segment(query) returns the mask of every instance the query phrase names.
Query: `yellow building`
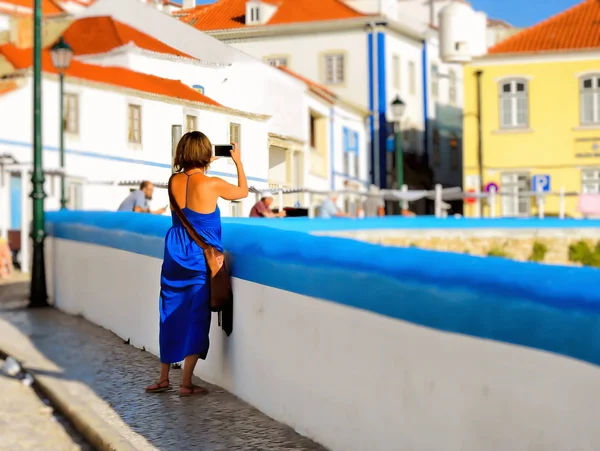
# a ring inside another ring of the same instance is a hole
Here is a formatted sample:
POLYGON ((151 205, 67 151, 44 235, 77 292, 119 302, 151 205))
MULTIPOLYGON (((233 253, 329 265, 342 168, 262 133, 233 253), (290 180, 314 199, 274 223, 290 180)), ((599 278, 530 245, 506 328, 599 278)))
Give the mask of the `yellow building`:
MULTIPOLYGON (((531 191, 533 182, 545 190, 548 179, 550 192, 558 193, 562 189, 568 192, 600 193, 600 1, 587 0, 582 3, 548 20, 524 30, 491 48, 487 55, 472 62, 464 71, 465 98, 464 117, 464 190, 472 190, 493 183, 500 187, 501 192, 514 194, 531 191)), ((534 199, 512 195, 499 198, 495 212, 499 216, 528 216, 537 212, 534 199)), ((566 196, 565 214, 577 217, 581 216, 577 210, 578 196, 566 196)), ((559 210, 559 195, 547 195, 545 209, 546 214, 557 214, 559 210)), ((474 205, 465 205, 465 215, 472 216, 476 213, 474 205)))

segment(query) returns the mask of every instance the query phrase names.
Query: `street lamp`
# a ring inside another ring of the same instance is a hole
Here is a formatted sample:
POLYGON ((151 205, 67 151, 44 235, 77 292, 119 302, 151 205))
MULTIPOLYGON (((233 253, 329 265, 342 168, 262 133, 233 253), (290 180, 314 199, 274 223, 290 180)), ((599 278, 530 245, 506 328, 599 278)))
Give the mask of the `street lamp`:
POLYGON ((403 157, 401 133, 401 128, 400 123, 405 111, 406 105, 399 96, 397 96, 391 103, 391 112, 393 117, 394 123, 395 138, 396 150, 397 181, 399 189, 404 184, 403 169, 403 157))
POLYGON ((52 46, 50 51, 52 62, 59 74, 59 89, 60 121, 59 142, 61 177, 61 197, 60 201, 61 209, 65 209, 67 205, 65 179, 65 162, 64 139, 65 124, 64 111, 64 74, 70 66, 74 52, 61 36, 57 43, 52 46))
POLYGON ((33 243, 33 256, 29 307, 33 308, 40 307, 48 307, 48 301, 45 271, 44 252, 44 240, 45 236, 44 225, 44 200, 46 196, 44 190, 44 183, 42 143, 42 131, 41 100, 42 88, 41 78, 42 61, 41 57, 42 47, 42 0, 34 0, 33 22, 34 30, 33 75, 33 168, 32 180, 33 188, 31 195, 33 206, 33 224, 31 236, 33 243))

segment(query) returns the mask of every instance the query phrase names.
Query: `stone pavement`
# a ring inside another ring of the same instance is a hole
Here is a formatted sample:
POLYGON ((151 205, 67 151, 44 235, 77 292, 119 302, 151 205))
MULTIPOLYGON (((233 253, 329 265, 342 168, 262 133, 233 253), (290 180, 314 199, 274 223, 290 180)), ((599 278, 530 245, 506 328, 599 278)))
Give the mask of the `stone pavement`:
MULTIPOLYGON (((159 362, 155 356, 128 345, 109 331, 93 325, 82 318, 74 317, 53 309, 26 310, 22 301, 3 301, 0 295, 0 336, 12 325, 30 340, 33 346, 61 370, 51 373, 62 379, 71 394, 91 409, 137 449, 144 450, 154 449, 167 450, 193 449, 201 451, 268 450, 324 450, 321 446, 297 434, 290 428, 274 421, 226 391, 199 380, 194 381, 211 392, 205 397, 179 398, 175 391, 157 395, 149 395, 142 392, 145 386, 156 379, 159 362)), ((179 370, 173 370, 171 377, 175 387, 180 376, 179 370)))
MULTIPOLYGON (((18 451, 23 450, 65 451, 78 450, 87 450, 91 449, 72 437, 54 414, 53 409, 40 399, 33 389, 25 385, 18 379, 0 374, 0 450, 18 451)), ((0 366, 4 363, 0 359, 0 366)))

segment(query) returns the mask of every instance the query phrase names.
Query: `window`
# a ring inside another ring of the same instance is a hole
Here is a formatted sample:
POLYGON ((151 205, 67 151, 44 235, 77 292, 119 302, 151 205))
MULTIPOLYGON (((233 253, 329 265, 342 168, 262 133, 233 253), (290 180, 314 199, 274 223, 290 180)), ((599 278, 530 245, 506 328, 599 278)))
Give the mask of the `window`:
POLYGON ((448 74, 449 84, 449 104, 453 106, 456 106, 457 102, 457 85, 456 72, 452 69, 450 69, 448 74))
POLYGON ((500 128, 520 128, 527 127, 528 123, 528 84, 526 80, 519 79, 502 82, 500 84, 500 128))
POLYGON ((197 117, 193 115, 186 115, 186 133, 189 132, 196 131, 197 129, 197 117))
POLYGON ((393 86, 396 91, 400 91, 401 87, 401 77, 400 73, 401 69, 401 64, 400 57, 397 55, 393 55, 392 60, 392 78, 393 86))
POLYGON ((230 143, 235 143, 241 146, 241 125, 237 123, 230 123, 229 132, 230 143))
POLYGON ((351 177, 359 177, 358 162, 358 132, 352 130, 345 127, 343 129, 344 150, 344 154, 343 158, 344 162, 344 174, 351 177))
POLYGON ((287 65, 287 58, 283 57, 280 57, 276 58, 268 58, 265 60, 267 64, 276 67, 282 66, 286 67, 287 65))
POLYGON ((409 83, 409 94, 414 95, 416 94, 416 69, 415 64, 412 60, 408 63, 408 67, 409 75, 408 73, 409 83))
POLYGON ((141 144, 141 106, 137 105, 131 105, 131 103, 128 107, 128 139, 130 143, 141 144))
POLYGON ((258 7, 252 7, 251 10, 251 22, 259 22, 260 20, 260 8, 258 7))
POLYGON ((581 79, 580 86, 581 120, 581 124, 600 124, 600 75, 595 75, 593 76, 587 76, 581 79))
POLYGON ((433 64, 431 67, 431 95, 433 100, 437 100, 439 96, 439 69, 437 64, 433 64))
POLYGON ((63 123, 64 131, 68 133, 76 134, 78 133, 79 117, 79 98, 77 94, 64 93, 64 112, 63 123))
POLYGON ((581 173, 582 185, 582 194, 600 194, 600 168, 592 168, 590 169, 582 169, 581 173))
POLYGON ((310 117, 310 132, 309 130, 310 136, 310 145, 312 149, 316 149, 316 118, 315 116, 311 114, 310 117))
POLYGON ((500 190, 502 195, 502 210, 503 216, 516 217, 526 217, 530 215, 530 210, 531 200, 529 196, 525 196, 522 194, 531 191, 530 182, 530 178, 528 173, 502 173, 501 176, 500 190))
POLYGON ((338 84, 344 82, 344 55, 340 54, 331 54, 325 56, 325 83, 330 84, 338 84))

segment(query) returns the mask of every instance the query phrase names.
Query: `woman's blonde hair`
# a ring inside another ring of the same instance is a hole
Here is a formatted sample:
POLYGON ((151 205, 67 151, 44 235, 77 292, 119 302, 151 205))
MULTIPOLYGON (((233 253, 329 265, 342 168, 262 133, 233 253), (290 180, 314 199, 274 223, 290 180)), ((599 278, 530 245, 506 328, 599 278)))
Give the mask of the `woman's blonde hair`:
POLYGON ((208 137, 200 131, 193 131, 184 134, 177 145, 174 161, 174 168, 176 172, 188 170, 195 168, 208 168, 212 157, 212 145, 208 137))

